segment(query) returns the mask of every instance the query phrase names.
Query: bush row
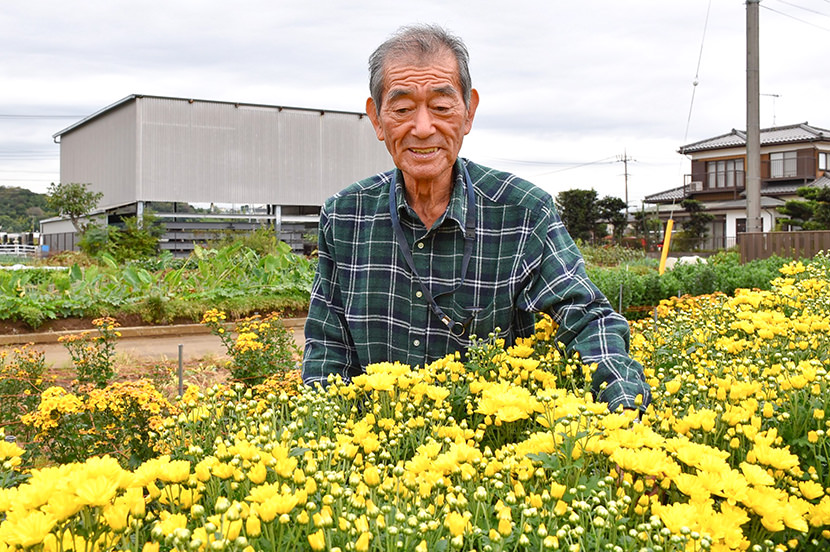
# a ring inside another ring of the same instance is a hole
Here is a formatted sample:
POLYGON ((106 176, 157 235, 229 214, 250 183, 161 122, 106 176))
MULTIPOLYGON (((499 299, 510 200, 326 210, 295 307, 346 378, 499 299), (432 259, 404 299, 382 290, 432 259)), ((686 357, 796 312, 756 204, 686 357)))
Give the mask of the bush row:
POLYGON ((588 266, 588 275, 615 308, 633 318, 637 318, 642 309, 637 308, 657 305, 660 301, 674 296, 707 294, 720 292, 732 295, 737 288, 769 290, 770 283, 778 274, 779 269, 790 260, 777 257, 753 261, 742 265, 737 252, 721 252, 703 261, 687 264, 680 264, 660 275, 653 263, 638 262, 612 267, 588 266))

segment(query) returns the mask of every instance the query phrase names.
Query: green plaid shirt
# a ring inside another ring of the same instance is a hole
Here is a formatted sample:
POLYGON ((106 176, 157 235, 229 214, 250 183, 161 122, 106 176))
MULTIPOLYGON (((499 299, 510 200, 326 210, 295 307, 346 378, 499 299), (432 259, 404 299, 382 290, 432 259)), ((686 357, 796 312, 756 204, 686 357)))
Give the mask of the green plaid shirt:
POLYGON ((628 356, 629 328, 626 319, 615 313, 606 298, 588 279, 580 253, 559 218, 550 195, 538 187, 515 176, 459 159, 454 170, 455 184, 447 210, 428 231, 404 198, 402 175, 398 172, 395 191, 400 223, 408 241, 417 271, 446 314, 455 321, 470 321, 464 336, 455 337, 430 309, 401 252, 392 227, 388 204, 392 171, 357 182, 327 200, 321 212, 318 244, 319 258, 305 330, 306 342, 303 363, 303 381, 325 384, 328 374, 338 374, 347 380, 363 372, 368 364, 396 360, 411 366, 422 366, 455 351, 466 351, 471 335, 485 337, 496 329, 507 344, 532 334, 536 312, 547 312, 560 325, 557 337, 570 351, 577 350, 585 362, 599 364, 592 383, 595 394, 610 407, 635 407, 635 397, 641 394, 644 406, 650 401, 650 390, 644 379, 642 366, 628 356), (473 252, 463 285, 451 293, 461 281, 465 218, 467 209, 462 163, 466 164, 474 187, 477 225, 473 252))

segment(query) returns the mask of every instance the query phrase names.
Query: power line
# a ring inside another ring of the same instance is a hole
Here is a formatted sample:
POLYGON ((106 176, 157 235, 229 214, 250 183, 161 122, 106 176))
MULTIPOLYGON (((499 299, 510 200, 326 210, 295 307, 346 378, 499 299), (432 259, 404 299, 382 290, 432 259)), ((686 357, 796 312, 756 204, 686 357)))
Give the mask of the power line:
POLYGON ((46 171, 24 170, 0 169, 0 173, 28 174, 53 174, 57 171, 46 171))
POLYGON ((825 31, 830 32, 830 28, 824 27, 808 21, 799 18, 791 15, 784 12, 779 11, 764 5, 760 3, 760 7, 761 7, 772 12, 792 19, 819 29, 825 31))
MULTIPOLYGON (((582 165, 582 162, 564 161, 549 161, 525 160, 502 158, 497 158, 491 157, 491 159, 506 163, 519 164, 548 166, 567 165, 565 166, 582 165)), ((607 158, 597 161, 589 162, 586 164, 592 164, 601 162, 611 158, 607 158)), ((608 163, 612 163, 614 161, 607 161, 608 163)))
POLYGON ((30 154, 50 154, 54 152, 46 149, 9 149, 4 150, 0 150, 0 155, 7 155, 30 154))
POLYGON ((701 39, 699 54, 693 85, 691 100, 684 135, 683 143, 685 144, 687 140, 694 103, 696 89, 699 83, 699 72, 701 64, 706 34, 711 7, 711 0, 709 0, 704 25, 703 33, 701 39))
POLYGON ((560 169, 559 169, 538 174, 535 176, 543 176, 553 174, 597 164, 609 164, 617 162, 614 157, 607 157, 598 160, 574 165, 560 169))
POLYGON ((830 15, 814 9, 801 6, 793 3, 786 0, 777 0, 782 3, 808 12, 826 17, 830 17, 830 15))
POLYGON ((11 161, 27 161, 25 162, 36 160, 51 160, 58 161, 60 156, 43 153, 44 154, 27 154, 23 155, 19 154, 4 154, 0 153, 0 159, 6 162, 11 161))
POLYGON ((71 115, 59 115, 37 114, 0 114, 0 119, 80 119, 85 116, 71 115))
POLYGON ((0 158, 4 163, 19 161, 21 162, 44 161, 56 161, 59 159, 52 157, 32 157, 20 158, 6 157, 4 158, 0 158))

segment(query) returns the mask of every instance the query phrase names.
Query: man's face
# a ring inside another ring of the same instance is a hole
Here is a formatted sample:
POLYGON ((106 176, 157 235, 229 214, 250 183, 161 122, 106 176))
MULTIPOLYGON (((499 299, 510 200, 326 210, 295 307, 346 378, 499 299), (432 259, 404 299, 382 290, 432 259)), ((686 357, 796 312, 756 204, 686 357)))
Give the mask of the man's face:
POLYGON ((478 101, 478 93, 472 90, 469 110, 465 105, 458 77, 457 63, 450 51, 423 61, 410 58, 388 61, 384 77, 383 101, 379 113, 372 98, 368 99, 366 109, 376 131, 378 139, 384 141, 396 165, 402 172, 407 185, 424 186, 451 183, 452 169, 462 145, 463 137, 470 131, 478 101))

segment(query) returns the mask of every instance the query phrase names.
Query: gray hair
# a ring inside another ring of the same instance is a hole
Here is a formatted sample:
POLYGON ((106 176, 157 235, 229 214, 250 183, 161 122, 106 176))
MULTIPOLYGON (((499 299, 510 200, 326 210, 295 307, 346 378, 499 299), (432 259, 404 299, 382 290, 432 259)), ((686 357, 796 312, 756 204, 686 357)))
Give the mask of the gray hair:
POLYGON ((391 59, 402 58, 411 56, 423 61, 447 51, 453 54, 457 62, 459 83, 461 87, 461 93, 467 108, 470 107, 472 85, 469 69, 469 56, 466 46, 460 38, 451 34, 440 26, 434 25, 404 26, 377 48, 369 58, 370 93, 379 114, 381 108, 386 64, 391 59))

